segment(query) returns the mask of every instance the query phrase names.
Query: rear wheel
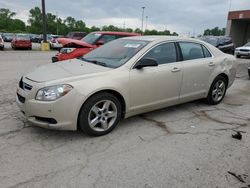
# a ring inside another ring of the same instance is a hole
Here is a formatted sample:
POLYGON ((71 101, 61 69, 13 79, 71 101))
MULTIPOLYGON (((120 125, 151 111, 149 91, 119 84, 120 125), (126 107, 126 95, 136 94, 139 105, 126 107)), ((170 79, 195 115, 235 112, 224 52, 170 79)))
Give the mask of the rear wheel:
POLYGON ((217 77, 216 77, 211 86, 208 94, 207 99, 208 104, 215 105, 220 103, 223 99, 226 93, 227 87, 227 81, 223 76, 219 76, 217 77))
POLYGON ((83 131, 89 135, 96 136, 101 136, 106 134, 110 132, 115 128, 119 121, 120 121, 122 112, 121 107, 121 105, 118 99, 113 95, 109 93, 103 92, 95 95, 88 99, 81 109, 78 120, 79 126, 83 131))

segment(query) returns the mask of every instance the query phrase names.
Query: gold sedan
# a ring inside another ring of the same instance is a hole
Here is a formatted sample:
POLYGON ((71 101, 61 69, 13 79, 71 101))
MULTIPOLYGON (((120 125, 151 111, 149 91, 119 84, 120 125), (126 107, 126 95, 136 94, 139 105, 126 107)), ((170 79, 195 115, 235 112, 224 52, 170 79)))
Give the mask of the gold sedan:
POLYGON ((113 41, 93 51, 81 58, 42 66, 23 76, 19 84, 16 100, 21 110, 24 114, 28 121, 35 125, 46 128, 65 130, 74 130, 81 129, 86 133, 91 135, 98 136, 106 134, 113 130, 121 119, 142 113, 198 99, 205 98, 209 104, 215 105, 221 102, 226 94, 226 90, 233 84, 236 72, 235 59, 233 56, 225 54, 208 43, 199 40, 179 37, 155 36, 140 36, 136 37, 123 38, 113 41))

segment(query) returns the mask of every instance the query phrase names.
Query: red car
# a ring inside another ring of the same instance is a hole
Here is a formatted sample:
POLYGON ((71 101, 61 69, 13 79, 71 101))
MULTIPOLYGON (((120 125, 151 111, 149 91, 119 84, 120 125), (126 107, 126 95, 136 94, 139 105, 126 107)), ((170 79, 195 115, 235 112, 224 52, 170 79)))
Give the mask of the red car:
POLYGON ((120 32, 92 32, 86 36, 81 40, 77 40, 65 38, 58 38, 57 41, 64 46, 63 47, 53 58, 52 56, 52 62, 55 62, 70 59, 81 57, 89 52, 94 49, 106 43, 119 38, 132 36, 136 36, 141 35, 136 33, 120 32))
POLYGON ((75 40, 80 40, 86 36, 86 33, 84 32, 71 32, 67 34, 66 38, 77 39, 75 40))
POLYGON ((22 48, 28 49, 32 50, 32 44, 31 40, 29 36, 24 34, 17 34, 13 39, 11 42, 11 46, 13 49, 22 48))

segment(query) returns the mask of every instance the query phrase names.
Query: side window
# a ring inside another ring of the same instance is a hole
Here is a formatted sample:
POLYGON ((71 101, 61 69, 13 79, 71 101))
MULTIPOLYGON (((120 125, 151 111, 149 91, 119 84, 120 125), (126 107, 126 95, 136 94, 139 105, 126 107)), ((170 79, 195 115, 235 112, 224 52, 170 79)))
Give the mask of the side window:
POLYGON ((203 49, 202 51, 202 46, 200 44, 189 42, 181 42, 179 43, 182 53, 184 62, 185 60, 189 60, 196 59, 204 58, 203 49))
POLYGON ((165 43, 157 46, 150 50, 143 58, 152 58, 158 61, 156 62, 159 64, 161 64, 172 63, 177 61, 177 58, 175 44, 173 43, 165 43))
POLYGON ((206 57, 207 58, 212 57, 212 55, 211 54, 205 46, 202 46, 205 58, 206 57))
POLYGON ((128 36, 122 35, 118 35, 117 34, 116 39, 127 37, 128 36))
POLYGON ((105 43, 109 42, 116 39, 116 36, 114 35, 103 35, 99 40, 99 41, 103 41, 105 43))

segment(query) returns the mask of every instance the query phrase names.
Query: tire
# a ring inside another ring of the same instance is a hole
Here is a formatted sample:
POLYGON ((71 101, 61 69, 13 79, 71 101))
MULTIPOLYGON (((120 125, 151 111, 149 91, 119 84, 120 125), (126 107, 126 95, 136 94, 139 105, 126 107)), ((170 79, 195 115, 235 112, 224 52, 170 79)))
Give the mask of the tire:
POLYGON ((250 78, 250 69, 248 69, 248 70, 249 80, 250 78))
POLYGON ((227 88, 227 84, 228 84, 226 79, 222 76, 217 76, 211 85, 207 98, 207 103, 211 105, 216 105, 220 103, 224 98, 226 93, 227 88))
POLYGON ((78 118, 78 126, 82 131, 91 136, 101 136, 107 134, 113 130, 119 122, 121 120, 122 112, 121 104, 117 98, 113 95, 109 93, 105 92, 102 92, 95 95, 94 95, 87 100, 81 109, 78 118), (91 126, 91 122, 92 120, 93 124, 91 126))
POLYGON ((237 58, 241 58, 241 56, 240 55, 236 55, 237 58))

